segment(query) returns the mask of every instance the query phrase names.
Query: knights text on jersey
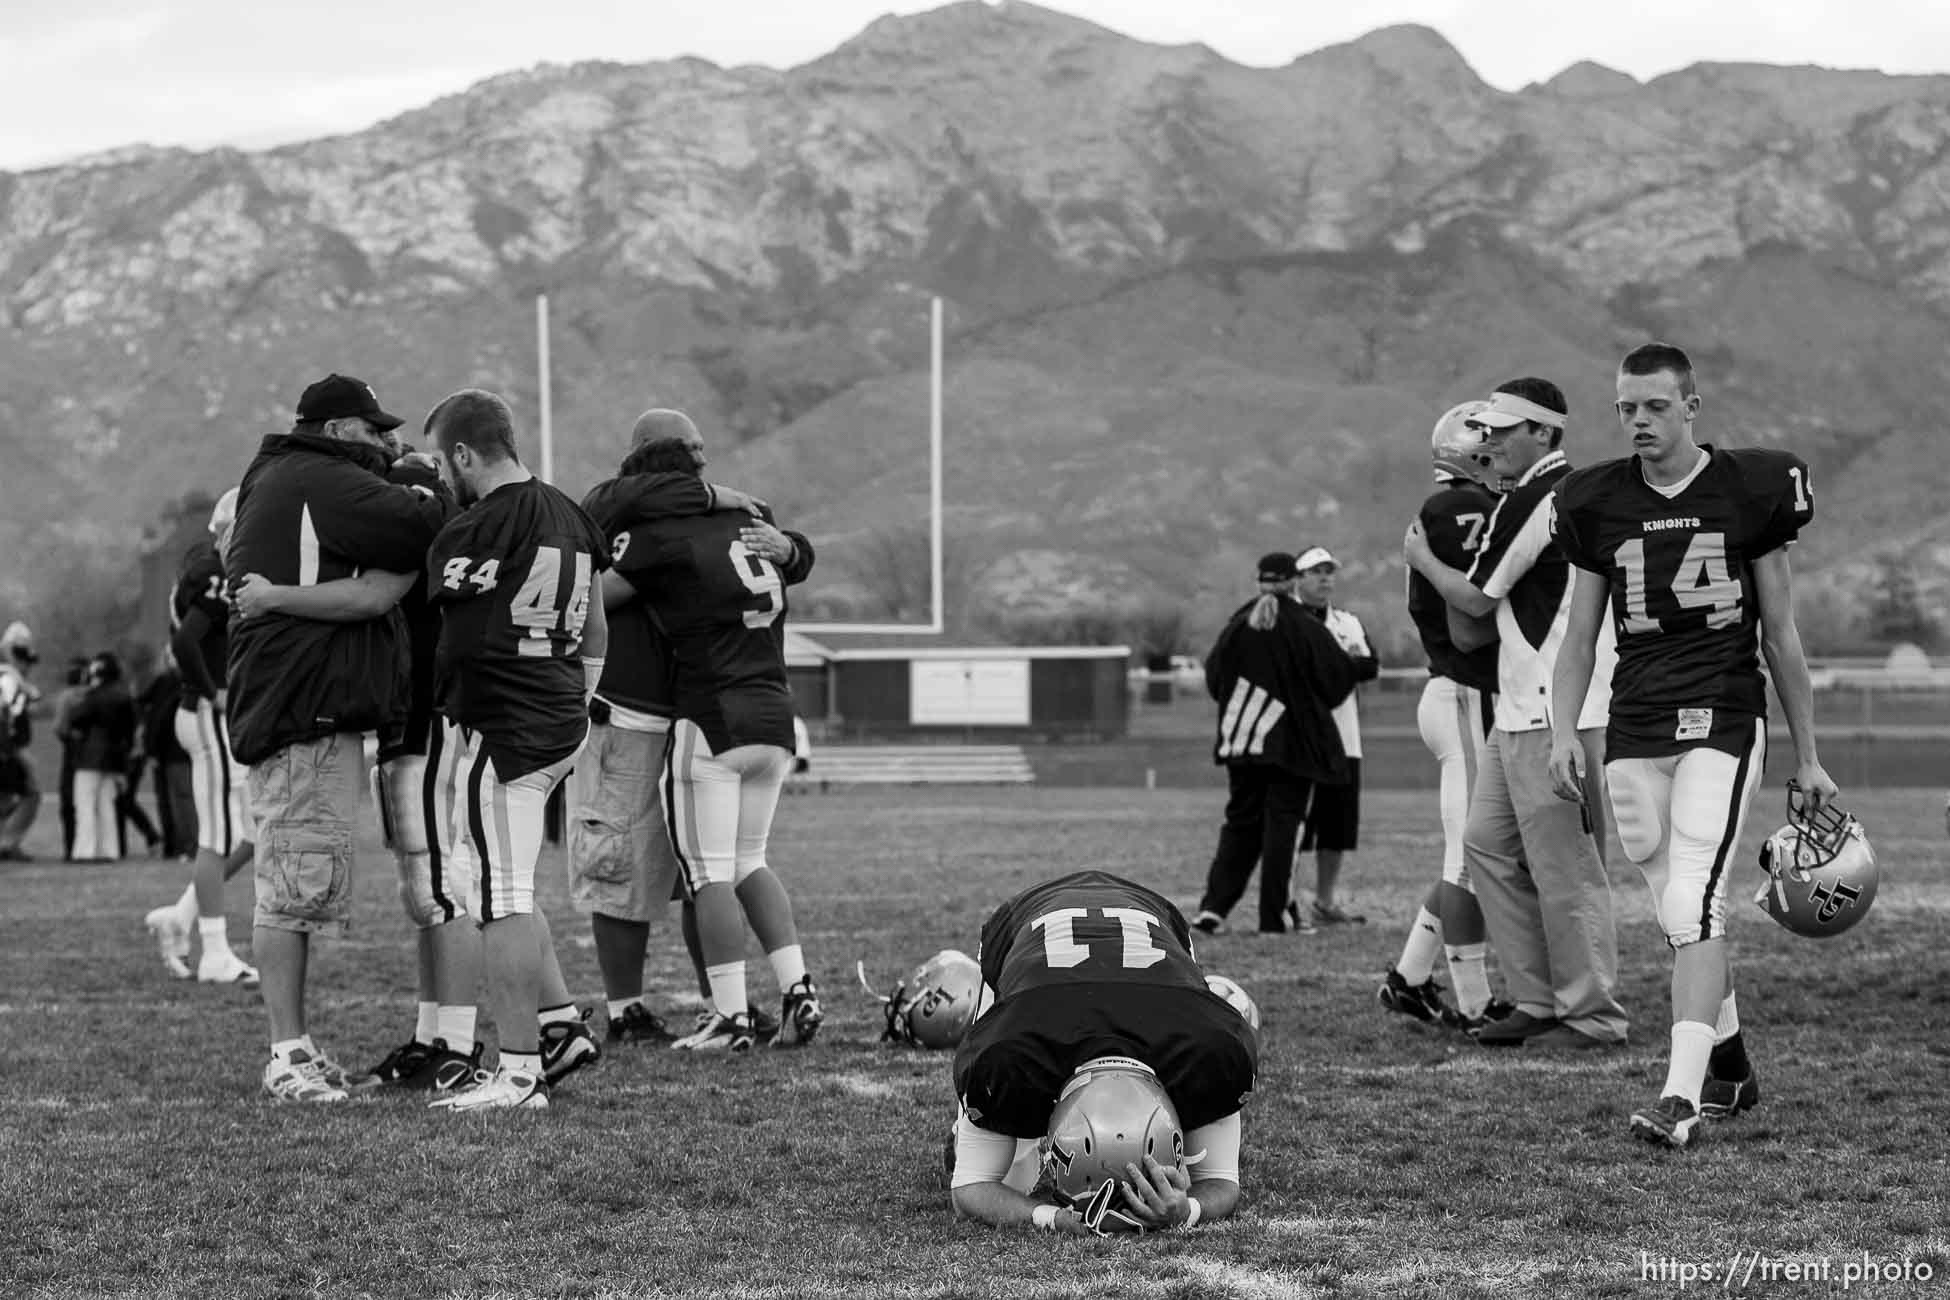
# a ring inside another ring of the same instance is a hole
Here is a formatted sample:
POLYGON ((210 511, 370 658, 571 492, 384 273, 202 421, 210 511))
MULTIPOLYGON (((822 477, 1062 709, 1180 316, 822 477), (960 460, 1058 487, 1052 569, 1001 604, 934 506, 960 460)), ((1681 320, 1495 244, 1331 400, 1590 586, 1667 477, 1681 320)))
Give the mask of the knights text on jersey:
POLYGON ((446 525, 428 552, 427 593, 442 617, 434 664, 438 710, 457 724, 480 732, 503 783, 573 754, 587 730, 581 636, 597 573, 609 566, 609 547, 594 524, 570 497, 534 478, 498 487, 446 525))
MULTIPOLYGON (((170 604, 171 628, 179 627, 192 609, 201 611, 208 626, 198 644, 202 660, 210 679, 219 690, 224 687, 227 672, 229 607, 226 597, 224 568, 211 541, 198 541, 185 553, 170 604)), ((187 674, 184 679, 187 687, 190 679, 187 674)))
POLYGON ((738 511, 655 519, 640 523, 614 539, 614 565, 649 608, 669 647, 672 668, 671 701, 676 717, 697 723, 715 755, 745 744, 793 746, 793 708, 784 665, 785 578, 770 561, 752 553, 739 538, 747 517, 738 511))
POLYGON ((1766 715, 1766 689, 1759 662, 1759 615, 1753 561, 1791 542, 1814 513, 1807 465, 1788 452, 1755 448, 1706 449, 1709 459, 1690 484, 1671 499, 1646 484, 1637 457, 1615 460, 1575 472, 1562 480, 1556 500, 1556 537, 1570 562, 1607 579, 1618 650, 1607 751, 1611 757, 1655 757, 1705 745, 1738 753, 1751 737, 1753 719, 1766 715))
MULTIPOLYGON (((1466 574, 1487 534, 1487 525, 1498 503, 1495 494, 1480 484, 1456 479, 1438 489, 1423 503, 1418 518, 1432 553, 1445 564, 1466 574)), ((1456 649, 1448 629, 1448 605, 1432 583, 1412 568, 1408 570, 1408 608, 1426 654, 1432 676, 1448 678, 1483 692, 1496 690, 1496 647, 1494 642, 1467 653, 1456 649)))

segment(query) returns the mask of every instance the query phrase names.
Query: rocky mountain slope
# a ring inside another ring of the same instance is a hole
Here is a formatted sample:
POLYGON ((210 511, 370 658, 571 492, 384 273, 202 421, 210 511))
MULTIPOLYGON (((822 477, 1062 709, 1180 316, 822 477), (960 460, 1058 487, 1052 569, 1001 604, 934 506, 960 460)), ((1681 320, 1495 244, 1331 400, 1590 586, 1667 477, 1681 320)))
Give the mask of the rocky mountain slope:
POLYGON ((1394 27, 1270 70, 1235 66, 1201 46, 1152 47, 1046 8, 971 2, 876 23, 823 59, 785 72, 699 62, 548 67, 508 74, 357 134, 257 153, 138 149, 0 179, 0 606, 33 609, 126 581, 145 527, 183 493, 233 482, 259 436, 285 427, 298 389, 330 368, 361 374, 409 413, 468 383, 496 387, 534 413, 533 293, 552 300, 557 481, 578 491, 613 466, 632 416, 651 403, 691 409, 720 452, 712 472, 760 491, 825 545, 802 609, 870 616, 908 605, 925 501, 927 297, 950 301, 947 486, 955 617, 975 621, 1009 610, 1178 604, 1206 622, 1237 599, 1259 550, 1319 540, 1349 560, 1346 598, 1398 635, 1400 528, 1422 491, 1423 437, 1439 409, 1521 372, 1553 376, 1574 396, 1573 453, 1591 459, 1617 446, 1606 410, 1616 356, 1653 333, 1689 346, 1700 363, 1715 438, 1792 445, 1816 465, 1822 513, 1798 560, 1814 573, 1811 618, 1845 634, 1878 567, 1914 566, 1928 598, 1940 593, 1950 537, 1936 507, 1950 487, 1936 424, 1950 368, 1950 78, 1706 64, 1645 83, 1588 63, 1515 95, 1489 88, 1436 32, 1394 27))

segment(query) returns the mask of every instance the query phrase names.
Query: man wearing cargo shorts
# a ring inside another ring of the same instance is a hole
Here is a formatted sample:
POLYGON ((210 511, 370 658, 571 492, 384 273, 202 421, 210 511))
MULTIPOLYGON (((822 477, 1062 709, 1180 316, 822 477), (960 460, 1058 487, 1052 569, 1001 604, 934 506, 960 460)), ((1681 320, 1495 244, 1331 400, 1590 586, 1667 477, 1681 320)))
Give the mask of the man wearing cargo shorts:
MULTIPOLYGON (((363 732, 394 730, 404 724, 410 695, 403 615, 391 609, 372 619, 332 623, 279 612, 241 618, 231 632, 228 667, 231 738, 234 755, 249 765, 248 798, 257 825, 254 948, 271 1029, 271 1059, 263 1070, 263 1087, 277 1101, 340 1102, 375 1080, 341 1068, 309 1035, 304 998, 311 934, 345 931, 364 770, 363 732)), ((229 556, 231 571, 286 585, 313 586, 373 569, 415 571, 455 506, 430 460, 389 455, 385 434, 402 422, 383 410, 369 385, 336 373, 304 390, 290 434, 267 436, 241 482, 229 556)))

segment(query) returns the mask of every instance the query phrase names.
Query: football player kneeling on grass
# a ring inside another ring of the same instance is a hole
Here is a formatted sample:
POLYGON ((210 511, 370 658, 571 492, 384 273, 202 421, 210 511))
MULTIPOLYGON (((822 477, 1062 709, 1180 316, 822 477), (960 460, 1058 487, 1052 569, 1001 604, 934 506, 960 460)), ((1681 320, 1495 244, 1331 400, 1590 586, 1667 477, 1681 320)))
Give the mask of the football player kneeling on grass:
POLYGON ((1108 873, 1087 870, 1036 885, 1000 906, 983 928, 980 956, 984 1007, 958 1048, 953 1077, 961 1103, 951 1146, 952 1202, 957 1213, 986 1223, 1098 1235, 1189 1227, 1231 1215, 1239 1202, 1240 1111, 1253 1086, 1257 1063, 1257 1033, 1235 1007, 1211 989, 1193 956, 1188 924, 1177 908, 1155 892, 1108 873))

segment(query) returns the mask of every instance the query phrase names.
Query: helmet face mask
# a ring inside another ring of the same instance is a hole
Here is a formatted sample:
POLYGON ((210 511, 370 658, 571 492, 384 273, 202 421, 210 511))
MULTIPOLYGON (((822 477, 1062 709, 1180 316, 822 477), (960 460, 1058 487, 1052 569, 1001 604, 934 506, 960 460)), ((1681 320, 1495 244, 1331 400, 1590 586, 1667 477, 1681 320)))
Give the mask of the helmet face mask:
POLYGON ((1788 823, 1769 837, 1760 850, 1760 861, 1769 878, 1754 899, 1775 921, 1794 934, 1820 939, 1841 933, 1859 922, 1873 903, 1879 882, 1879 867, 1865 831, 1857 819, 1831 804, 1814 808, 1801 790, 1790 782, 1788 797, 1788 823))
POLYGON ((1127 1058, 1105 1057, 1085 1063, 1068 1080, 1053 1110, 1047 1135, 1042 1142, 1042 1183, 1059 1203, 1076 1211, 1091 1231, 1101 1234, 1144 1232, 1144 1225, 1120 1207, 1120 1183, 1128 1178, 1126 1164, 1140 1165, 1147 1155, 1165 1167, 1185 1166, 1185 1136, 1173 1104, 1153 1072, 1142 1063, 1127 1058))
POLYGON ((957 1047, 973 1020, 982 985, 980 966, 964 953, 953 949, 941 951, 920 965, 883 1000, 886 1023, 881 1039, 935 1050, 957 1047))

